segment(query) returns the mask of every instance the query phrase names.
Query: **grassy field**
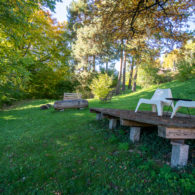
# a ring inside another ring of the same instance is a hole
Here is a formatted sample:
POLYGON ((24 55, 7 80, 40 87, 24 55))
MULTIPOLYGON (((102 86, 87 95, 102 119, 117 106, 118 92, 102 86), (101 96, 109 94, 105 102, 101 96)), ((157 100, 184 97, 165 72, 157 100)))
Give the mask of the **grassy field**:
MULTIPOLYGON (((100 122, 95 120, 95 115, 89 112, 89 109, 79 110, 70 109, 63 112, 54 111, 52 108, 48 110, 40 110, 40 105, 53 102, 47 100, 35 100, 33 101, 25 101, 6 110, 0 111, 0 193, 5 194, 73 194, 163 194, 190 194, 195 193, 195 169, 191 151, 195 149, 194 141, 187 142, 190 146, 190 154, 188 166, 184 169, 179 170, 170 168, 169 164, 171 151, 171 146, 169 141, 157 136, 157 131, 152 129, 143 132, 140 143, 134 144, 130 143, 129 139, 128 128, 119 126, 115 131, 108 130, 108 121, 106 120, 100 122)), ((195 79, 184 82, 173 82, 140 90, 134 93, 126 93, 122 95, 114 97, 111 103, 100 104, 98 100, 89 100, 89 107, 101 107, 127 109, 135 109, 137 103, 140 98, 150 98, 157 87, 162 88, 171 88, 174 97, 179 97, 195 99, 195 79)), ((150 105, 144 105, 139 108, 145 110, 151 109, 150 105)), ((186 109, 179 110, 185 114, 186 109)), ((194 109, 190 113, 195 114, 194 109)))

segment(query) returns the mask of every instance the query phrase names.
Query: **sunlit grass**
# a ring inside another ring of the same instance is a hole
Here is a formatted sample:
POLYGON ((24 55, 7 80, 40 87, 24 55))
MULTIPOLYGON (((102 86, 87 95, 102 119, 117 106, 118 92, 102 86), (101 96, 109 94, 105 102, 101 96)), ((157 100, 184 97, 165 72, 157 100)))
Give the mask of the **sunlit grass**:
MULTIPOLYGON (((12 115, 7 115, 9 116, 2 116, 1 118, 5 120, 15 120, 20 118, 17 118, 12 115)), ((20 119, 22 119, 21 117, 20 119)))
MULTIPOLYGON (((128 128, 120 127, 112 132, 108 128, 108 121, 103 121, 99 122, 95 120, 95 114, 89 112, 89 108, 81 110, 73 109, 69 109, 62 112, 56 111, 51 108, 47 110, 39 110, 41 105, 55 102, 50 100, 33 100, 31 101, 25 101, 5 110, 0 112, 0 193, 6 194, 97 194, 190 194, 195 192, 194 185, 194 166, 190 157, 189 167, 180 171, 172 170, 166 165, 170 160, 170 155, 171 149, 169 141, 157 136, 155 131, 150 134, 150 130, 143 132, 142 138, 140 144, 133 145, 129 140, 128 128)), ((128 93, 118 96, 113 97, 112 102, 101 104, 99 100, 89 99, 89 107, 97 107, 127 109, 135 109, 139 98, 151 98, 157 86, 153 86, 147 89, 142 89, 134 93, 128 93)), ((195 80, 191 80, 186 82, 175 82, 160 85, 159 88, 171 88, 174 96, 179 96, 186 98, 195 99, 195 80)), ((150 110, 151 106, 147 105, 140 108, 146 110, 150 110)), ((189 142, 191 148, 194 146, 194 142, 189 142)), ((186 109, 180 109, 181 112, 187 113, 186 109)), ((195 113, 193 109, 191 112, 195 113)))

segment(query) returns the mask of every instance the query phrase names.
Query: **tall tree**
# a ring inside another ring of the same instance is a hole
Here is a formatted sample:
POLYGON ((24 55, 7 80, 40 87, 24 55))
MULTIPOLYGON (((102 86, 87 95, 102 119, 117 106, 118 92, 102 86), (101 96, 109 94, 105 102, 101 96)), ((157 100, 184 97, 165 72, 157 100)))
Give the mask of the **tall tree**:
POLYGON ((130 63, 130 69, 129 76, 128 89, 131 89, 132 87, 133 71, 134 69, 134 61, 135 63, 134 58, 132 55, 132 61, 130 63))
POLYGON ((161 36, 165 38, 176 37, 179 39, 183 34, 181 30, 181 26, 184 25, 187 18, 192 13, 190 9, 194 6, 193 0, 153 0, 149 1, 143 0, 122 0, 118 1, 110 0, 105 1, 95 1, 97 8, 97 17, 101 15, 102 19, 103 27, 108 29, 111 34, 118 39, 130 37, 131 38, 142 36, 144 34, 150 34, 150 36, 160 33, 161 36))
MULTIPOLYGON (((30 15, 28 20, 33 24, 28 27, 28 32, 26 29, 14 30, 14 29, 10 32, 4 32, 1 28, 0 31, 1 40, 0 49, 0 54, 1 58, 0 63, 0 77, 2 82, 0 84, 2 86, 8 85, 8 87, 14 86, 13 87, 28 91, 31 87, 30 86, 34 85, 33 88, 39 79, 44 72, 48 75, 49 71, 54 77, 52 78, 57 80, 57 75, 53 73, 60 69, 61 69, 65 76, 68 71, 68 61, 70 53, 66 41, 66 24, 58 24, 53 20, 51 18, 49 12, 45 12, 41 10, 37 10, 31 15, 30 15), (13 31, 17 34, 17 40, 12 35, 13 31)), ((36 86, 41 90, 47 85, 48 81, 45 81, 45 86, 42 79, 42 85, 36 86)))
POLYGON ((118 75, 118 79, 116 89, 116 93, 117 95, 120 94, 121 82, 122 73, 123 65, 123 38, 121 41, 120 56, 120 67, 118 75))
POLYGON ((136 64, 135 67, 135 71, 133 79, 132 92, 135 92, 136 91, 137 83, 136 85, 137 81, 137 77, 138 69, 138 64, 136 64))
POLYGON ((126 77, 126 62, 127 52, 126 48, 126 44, 125 42, 124 50, 124 54, 123 67, 123 78, 122 91, 125 91, 126 77))

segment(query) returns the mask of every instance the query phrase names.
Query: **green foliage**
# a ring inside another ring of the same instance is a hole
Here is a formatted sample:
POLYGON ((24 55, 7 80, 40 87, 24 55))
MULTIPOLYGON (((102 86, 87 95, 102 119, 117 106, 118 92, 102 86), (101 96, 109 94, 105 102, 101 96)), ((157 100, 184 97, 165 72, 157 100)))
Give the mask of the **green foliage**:
POLYGON ((129 143, 123 142, 124 143, 119 143, 119 147, 118 145, 119 150, 124 150, 125 151, 129 149, 129 143))
POLYGON ((29 97, 40 98, 41 98, 62 99, 64 91, 65 92, 73 92, 74 88, 74 84, 67 76, 70 74, 67 72, 67 68, 60 68, 59 70, 55 71, 49 68, 48 69, 42 68, 44 69, 40 70, 31 76, 31 79, 29 83, 28 84, 28 91, 29 97))
POLYGON ((19 25, 24 27, 28 26, 29 23, 27 22, 29 15, 31 15, 35 10, 40 9, 40 6, 43 6, 48 8, 52 11, 54 11, 56 2, 60 2, 63 0, 19 0, 15 1, 5 0, 1 0, 0 3, 0 8, 1 6, 0 13, 0 24, 4 25, 5 26, 13 28, 19 26, 19 25))
POLYGON ((118 80, 118 74, 114 66, 114 64, 112 65, 108 68, 107 73, 105 68, 101 66, 100 69, 101 74, 108 74, 108 76, 112 77, 112 83, 111 88, 115 88, 117 84, 118 80))
MULTIPOLYGON (((39 8, 37 1, 34 2, 38 7, 31 7, 30 4, 26 5, 25 3, 31 3, 33 4, 33 1, 18 1, 18 9, 21 2, 26 9, 28 6, 32 9, 24 19, 28 24, 20 24, 20 19, 18 22, 17 28, 13 27, 7 31, 8 26, 3 25, 0 29, 0 88, 3 95, 6 96, 6 101, 2 99, 0 101, 2 101, 1 105, 9 101, 20 99, 25 97, 48 98, 58 98, 59 92, 56 91, 57 83, 62 81, 67 81, 69 74, 68 62, 70 54, 70 50, 68 49, 67 32, 67 24, 58 24, 53 20, 51 18, 49 12, 45 12, 39 8), (20 91, 20 96, 18 96, 18 91, 20 91)), ((55 2, 54 0, 49 1, 39 1, 45 5, 47 4, 51 9, 54 6, 55 2)), ((16 14, 20 14, 16 8, 15 18, 20 17, 16 14)), ((14 1, 11 6, 15 5, 14 1)), ((5 20, 4 22, 10 23, 5 20)), ((6 3, 10 5, 10 2, 6 3)))
POLYGON ((58 81, 55 86, 54 89, 55 87, 55 94, 54 92, 55 98, 55 99, 58 98, 58 99, 61 98, 62 100, 62 97, 65 92, 69 92, 70 93, 74 91, 75 91, 75 89, 77 85, 76 81, 74 81, 69 79, 67 80, 58 80, 58 81))
POLYGON ((145 87, 155 84, 159 83, 160 79, 160 76, 157 74, 159 69, 155 67, 153 67, 149 64, 144 66, 139 67, 138 73, 137 84, 143 87, 145 87))
POLYGON ((176 76, 180 81, 184 81, 195 77, 195 63, 193 62, 191 63, 187 61, 182 60, 184 61, 179 61, 176 65, 176 66, 178 70, 178 74, 176 76))
POLYGON ((115 143, 119 140, 118 139, 115 135, 113 135, 109 137, 108 142, 111 143, 115 143))
POLYGON ((90 86, 91 89, 93 94, 96 96, 94 97, 101 98, 105 98, 110 91, 112 91, 112 89, 110 88, 112 84, 112 77, 110 77, 106 74, 100 74, 98 77, 98 78, 93 79, 93 80, 90 86))
POLYGON ((186 192, 191 191, 193 193, 195 193, 195 180, 193 176, 193 174, 185 174, 184 177, 179 180, 182 187, 186 192))
POLYGON ((75 77, 76 82, 77 80, 77 84, 75 88, 76 90, 76 92, 81 93, 83 98, 89 98, 93 97, 92 93, 91 92, 90 86, 93 79, 96 78, 97 74, 98 73, 92 72, 83 71, 83 72, 79 73, 81 74, 76 74, 75 77))

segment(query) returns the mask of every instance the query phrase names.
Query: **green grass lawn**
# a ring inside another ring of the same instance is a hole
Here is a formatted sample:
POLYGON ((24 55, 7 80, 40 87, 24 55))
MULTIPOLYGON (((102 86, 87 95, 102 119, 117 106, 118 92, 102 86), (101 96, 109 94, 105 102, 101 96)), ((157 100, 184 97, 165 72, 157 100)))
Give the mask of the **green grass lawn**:
MULTIPOLYGON (((0 193, 5 194, 73 194, 163 194, 190 194, 195 193, 195 169, 193 160, 191 156, 191 151, 195 149, 194 141, 186 141, 190 146, 190 150, 189 165, 184 169, 178 170, 169 168, 171 149, 169 141, 157 136, 157 131, 150 129, 143 132, 140 143, 134 144, 130 143, 129 139, 128 128, 119 126, 115 131, 108 130, 108 120, 100 121, 95 121, 95 114, 90 113, 88 109, 81 110, 71 109, 60 112, 54 111, 52 108, 48 110, 40 110, 40 105, 52 102, 48 100, 35 100, 33 101, 25 101, 9 109, 0 112, 0 193)), ((174 97, 179 97, 195 99, 195 79, 184 82, 173 82, 140 90, 134 93, 126 93, 123 95, 113 97, 112 103, 100 104, 98 100, 89 100, 89 107, 99 107, 129 109, 135 109, 137 103, 140 98, 150 98, 157 87, 162 88, 171 88, 174 97)), ((151 109, 150 105, 144 105, 139 108, 145 110, 151 109)), ((181 112, 185 113, 187 109, 180 109, 181 112)), ((195 110, 191 110, 191 114, 195 114, 195 110)))

